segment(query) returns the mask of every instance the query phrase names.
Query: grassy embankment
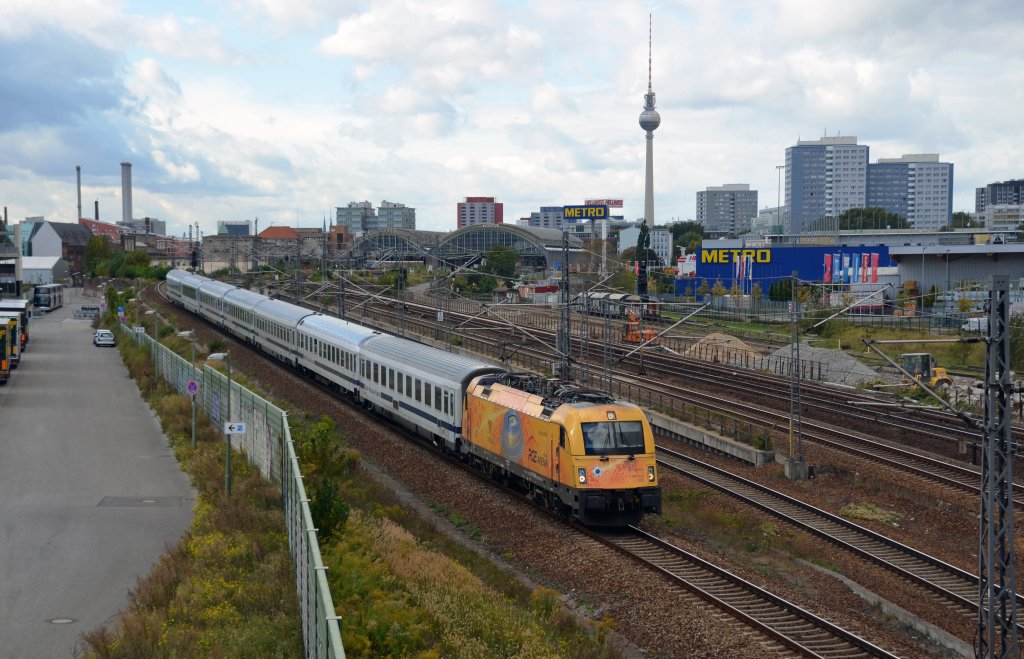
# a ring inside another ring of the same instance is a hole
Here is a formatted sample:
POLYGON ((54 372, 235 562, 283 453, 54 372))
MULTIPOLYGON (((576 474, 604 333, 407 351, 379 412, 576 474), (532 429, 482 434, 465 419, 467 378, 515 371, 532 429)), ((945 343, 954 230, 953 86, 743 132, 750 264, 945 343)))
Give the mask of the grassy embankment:
MULTIPOLYGON (((342 617, 343 641, 348 657, 391 656, 438 656, 609 657, 618 655, 607 642, 610 619, 586 629, 561 603, 557 592, 543 588, 530 589, 482 556, 460 545, 399 504, 393 493, 367 478, 357 451, 350 450, 330 419, 310 420, 294 409, 288 413, 317 528, 337 613, 342 617)), ((299 656, 303 653, 297 603, 278 486, 267 482, 238 455, 233 462, 232 498, 225 497, 223 439, 206 418, 200 418, 196 449, 191 448, 191 413, 187 399, 170 391, 153 374, 149 353, 120 336, 119 348, 143 395, 155 409, 181 463, 200 492, 193 526, 179 544, 170 550, 132 592, 129 607, 112 624, 82 636, 88 657, 186 656, 299 656)), ((165 344, 186 356, 192 347, 166 325, 160 331, 165 344)), ((472 536, 481 536, 456 515, 449 515, 472 536)))

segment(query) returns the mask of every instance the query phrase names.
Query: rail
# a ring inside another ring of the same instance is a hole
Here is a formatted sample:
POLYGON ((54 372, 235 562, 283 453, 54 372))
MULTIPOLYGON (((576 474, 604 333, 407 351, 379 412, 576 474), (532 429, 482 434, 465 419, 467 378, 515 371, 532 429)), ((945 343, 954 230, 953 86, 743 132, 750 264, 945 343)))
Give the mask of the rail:
POLYGON ((245 422, 246 434, 233 436, 233 447, 242 451, 250 463, 258 467, 265 478, 280 484, 290 548, 294 563, 306 657, 312 659, 345 659, 340 630, 340 618, 336 615, 299 466, 289 428, 287 413, 210 366, 197 369, 188 361, 143 333, 122 324, 122 336, 131 337, 137 345, 144 345, 150 350, 156 373, 180 394, 187 397, 189 380, 201 383, 195 402, 219 428, 223 429, 224 421, 245 422), (225 410, 225 400, 230 401, 231 409, 225 410))

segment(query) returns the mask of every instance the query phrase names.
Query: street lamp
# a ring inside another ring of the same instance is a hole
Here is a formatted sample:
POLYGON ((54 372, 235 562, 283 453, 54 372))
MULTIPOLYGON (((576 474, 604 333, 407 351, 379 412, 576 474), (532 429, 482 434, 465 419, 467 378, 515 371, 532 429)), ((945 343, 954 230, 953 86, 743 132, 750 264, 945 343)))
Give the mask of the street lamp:
MULTIPOLYGON (((226 365, 228 385, 227 388, 227 398, 226 411, 227 419, 230 423, 231 415, 231 394, 232 374, 230 352, 226 351, 224 352, 213 353, 208 356, 208 360, 213 361, 225 361, 226 365)), ((226 494, 230 497, 231 491, 231 434, 226 432, 226 465, 225 486, 226 494)))
MULTIPOLYGON (((192 374, 191 381, 195 383, 195 330, 190 330, 177 333, 178 337, 190 339, 191 343, 191 368, 192 374)), ((190 393, 192 409, 191 443, 193 450, 196 445, 196 416, 195 405, 196 393, 190 393)))

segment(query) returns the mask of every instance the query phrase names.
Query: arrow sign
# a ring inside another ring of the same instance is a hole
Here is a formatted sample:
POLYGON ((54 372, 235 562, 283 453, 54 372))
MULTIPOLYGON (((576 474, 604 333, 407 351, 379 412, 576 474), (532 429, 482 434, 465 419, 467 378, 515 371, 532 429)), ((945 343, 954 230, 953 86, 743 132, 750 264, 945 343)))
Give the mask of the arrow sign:
POLYGON ((232 435, 245 434, 246 430, 246 424, 242 422, 224 422, 224 433, 228 435, 232 435))

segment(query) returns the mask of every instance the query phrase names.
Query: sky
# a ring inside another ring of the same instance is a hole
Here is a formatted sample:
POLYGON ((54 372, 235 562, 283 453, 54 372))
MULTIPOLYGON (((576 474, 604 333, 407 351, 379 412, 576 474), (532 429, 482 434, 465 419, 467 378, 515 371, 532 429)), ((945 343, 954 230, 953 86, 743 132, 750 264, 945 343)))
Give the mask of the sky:
POLYGON ((650 2, 627 0, 247 0, 154 2, 105 0, 6 0, 0 4, 0 203, 13 223, 33 215, 67 223, 77 216, 76 165, 82 168, 82 215, 112 222, 121 220, 121 162, 132 162, 134 216, 164 219, 172 236, 198 223, 203 234, 214 233, 217 220, 258 220, 260 229, 273 225, 319 227, 349 201, 400 202, 416 208, 418 230, 454 230, 457 203, 467 196, 496 196, 509 224, 542 206, 580 203, 587 198, 622 198, 627 220, 643 216, 645 137, 638 123, 648 82, 648 16, 653 22, 653 85, 662 122, 654 137, 655 223, 695 218, 696 191, 728 183, 747 183, 759 192, 760 208, 778 205, 778 170, 788 146, 825 135, 853 135, 870 147, 870 160, 931 152, 954 164, 954 210, 974 211, 974 188, 1024 175, 1024 4, 1018 0, 765 0, 650 2))

